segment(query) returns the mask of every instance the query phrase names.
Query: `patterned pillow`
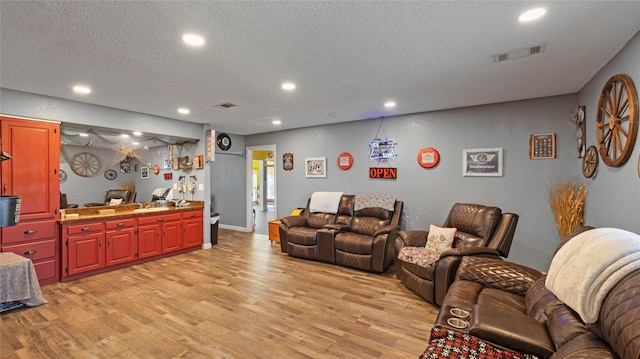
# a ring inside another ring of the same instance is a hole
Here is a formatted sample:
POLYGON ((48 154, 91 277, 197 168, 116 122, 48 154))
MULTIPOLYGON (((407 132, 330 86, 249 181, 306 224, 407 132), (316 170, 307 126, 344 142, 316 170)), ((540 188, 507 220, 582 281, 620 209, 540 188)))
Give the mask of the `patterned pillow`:
POLYGON ((431 251, 437 253, 441 253, 448 250, 452 248, 454 237, 457 230, 456 228, 447 228, 441 227, 431 224, 427 240, 425 247, 431 251))

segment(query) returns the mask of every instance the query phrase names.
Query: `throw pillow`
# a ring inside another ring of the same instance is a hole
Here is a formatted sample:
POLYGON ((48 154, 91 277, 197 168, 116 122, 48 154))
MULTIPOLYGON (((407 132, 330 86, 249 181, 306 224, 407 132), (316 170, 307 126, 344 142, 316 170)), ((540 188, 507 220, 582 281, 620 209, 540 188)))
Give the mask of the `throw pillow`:
POLYGON ((118 205, 122 204, 123 200, 122 198, 117 198, 119 199, 113 198, 110 201, 109 205, 111 206, 118 205))
POLYGON ((457 230, 456 228, 450 228, 440 227, 432 224, 430 227, 426 245, 424 246, 431 251, 437 253, 441 253, 452 248, 454 237, 457 230))

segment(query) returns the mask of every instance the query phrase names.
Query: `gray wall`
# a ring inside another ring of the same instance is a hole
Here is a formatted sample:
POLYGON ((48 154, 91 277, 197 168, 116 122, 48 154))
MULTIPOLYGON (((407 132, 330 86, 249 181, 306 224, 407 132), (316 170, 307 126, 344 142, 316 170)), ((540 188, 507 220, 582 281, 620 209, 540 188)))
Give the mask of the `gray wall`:
POLYGON ((454 202, 471 202, 497 206, 520 215, 516 236, 509 259, 540 269, 547 269, 552 254, 560 240, 549 204, 548 187, 556 181, 576 178, 575 128, 569 117, 577 98, 573 95, 562 96, 386 118, 382 122, 379 137, 394 138, 398 143, 396 151, 398 158, 388 166, 398 168, 398 180, 378 180, 368 178, 368 169, 377 165, 368 161, 370 139, 375 138, 381 119, 375 119, 249 136, 246 140, 247 147, 275 143, 277 147, 276 169, 278 217, 286 215, 294 208, 303 206, 313 191, 343 191, 347 193, 380 193, 392 195, 405 202, 404 219, 406 229, 423 229, 432 224, 442 224, 454 202), (498 148, 504 149, 504 173, 502 177, 463 177, 462 172, 463 148, 498 148), (529 160, 529 138, 532 133, 557 133, 557 159, 529 160), (327 157, 327 179, 305 179, 303 166, 305 157, 327 157), (424 169, 417 164, 417 153, 423 147, 434 147, 440 152, 441 163, 433 169, 424 169), (354 166, 346 171, 339 170, 336 162, 337 156, 344 151, 350 152, 354 158, 354 166), (282 153, 294 153, 294 170, 285 172, 282 167, 282 153))
MULTIPOLYGON (((640 136, 638 136, 632 155, 626 164, 621 167, 615 168, 608 167, 601 160, 596 177, 585 181, 588 186, 587 198, 586 223, 595 226, 616 227, 640 233, 640 181, 638 171, 638 164, 640 153, 640 136)), ((636 91, 640 92, 640 33, 636 35, 623 50, 614 57, 578 94, 578 104, 586 106, 586 115, 587 145, 596 145, 595 121, 597 112, 597 106, 602 88, 611 76, 623 73, 629 75, 635 83, 636 91)), ((580 167, 576 170, 580 173, 580 167)))

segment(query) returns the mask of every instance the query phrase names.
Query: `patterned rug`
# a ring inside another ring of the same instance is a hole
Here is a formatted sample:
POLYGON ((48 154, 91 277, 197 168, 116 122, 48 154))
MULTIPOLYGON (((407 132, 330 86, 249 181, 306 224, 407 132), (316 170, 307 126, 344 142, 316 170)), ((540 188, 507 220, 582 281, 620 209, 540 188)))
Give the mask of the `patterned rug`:
POLYGON ((499 348, 479 338, 457 331, 434 327, 431 332, 429 344, 419 359, 447 359, 451 358, 456 359, 538 359, 536 356, 508 350, 503 348, 499 348))

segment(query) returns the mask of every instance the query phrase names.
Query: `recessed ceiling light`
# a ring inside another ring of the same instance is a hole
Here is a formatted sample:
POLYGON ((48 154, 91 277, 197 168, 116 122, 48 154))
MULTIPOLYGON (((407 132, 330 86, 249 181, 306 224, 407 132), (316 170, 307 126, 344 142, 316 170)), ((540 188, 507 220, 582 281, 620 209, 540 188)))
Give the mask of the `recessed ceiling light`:
POLYGON ((121 134, 121 137, 126 138, 130 137, 129 136, 128 134, 121 134))
POLYGON ((289 83, 283 83, 282 85, 282 89, 289 91, 294 90, 296 87, 297 86, 293 83, 289 83))
POLYGON ((79 136, 83 137, 87 137, 90 136, 86 133, 80 133, 79 136))
POLYGON ((190 110, 186 108, 179 108, 178 111, 180 114, 189 114, 190 112, 190 110))
POLYGON ((281 120, 272 120, 272 124, 275 125, 280 125, 282 123, 281 120))
POLYGON ((188 45, 196 47, 199 47, 203 45, 205 41, 203 37, 195 34, 186 34, 182 36, 183 43, 184 42, 188 45))
POLYGON ((137 142, 132 142, 132 145, 136 146, 134 145, 139 145, 139 143, 137 142))
POLYGON ((546 13, 546 9, 542 8, 536 8, 527 11, 521 14, 518 18, 519 21, 523 22, 527 22, 535 20, 541 17, 546 13))
POLYGON ((91 93, 91 89, 87 86, 79 85, 73 87, 73 91, 78 94, 87 94, 91 93))
POLYGON ((135 136, 141 136, 142 134, 142 133, 138 131, 134 131, 133 134, 135 136))
POLYGON ((392 101, 389 101, 385 103, 384 106, 388 108, 394 107, 396 106, 396 102, 392 101))

